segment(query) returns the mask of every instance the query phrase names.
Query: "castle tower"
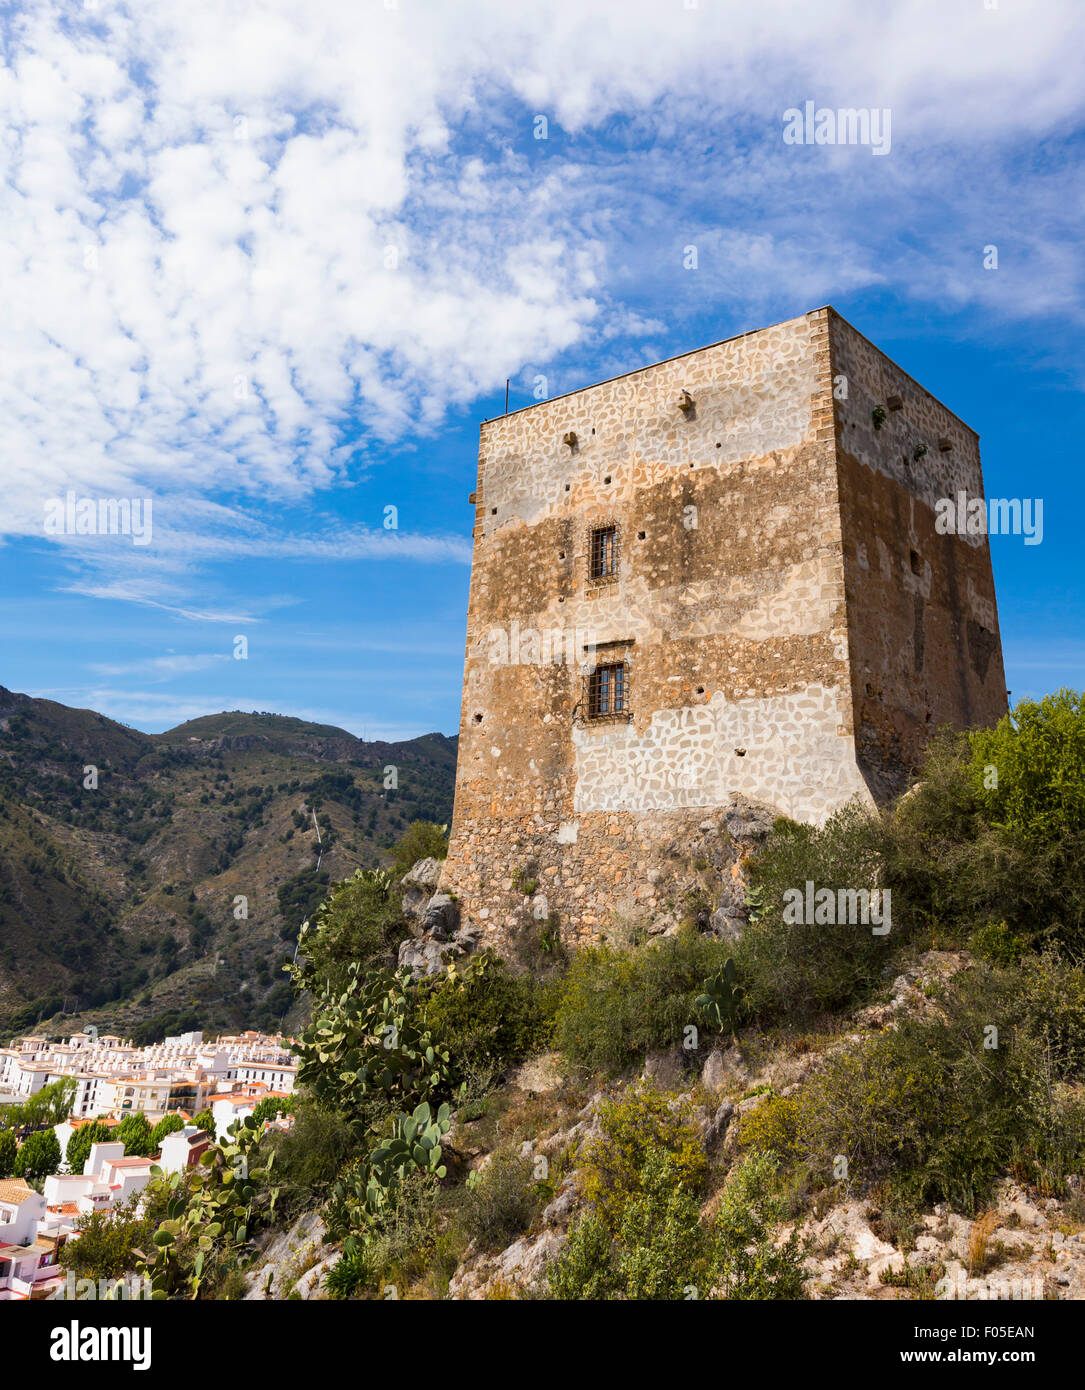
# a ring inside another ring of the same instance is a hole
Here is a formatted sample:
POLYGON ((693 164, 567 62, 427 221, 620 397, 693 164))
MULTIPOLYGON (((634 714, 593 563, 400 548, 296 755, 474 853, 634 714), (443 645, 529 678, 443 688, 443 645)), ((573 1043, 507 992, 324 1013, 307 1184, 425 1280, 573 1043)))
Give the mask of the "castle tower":
POLYGON ((599 936, 610 914, 677 915, 691 856, 729 808, 753 801, 796 819, 817 822, 854 797, 870 805, 904 788, 933 729, 993 724, 1008 708, 987 534, 941 534, 934 510, 939 499, 984 497, 977 435, 830 309, 822 309, 485 422, 481 430, 462 713, 452 838, 441 886, 458 896, 464 920, 497 942, 524 920, 526 878, 534 883, 533 915, 556 913, 570 941, 599 936))

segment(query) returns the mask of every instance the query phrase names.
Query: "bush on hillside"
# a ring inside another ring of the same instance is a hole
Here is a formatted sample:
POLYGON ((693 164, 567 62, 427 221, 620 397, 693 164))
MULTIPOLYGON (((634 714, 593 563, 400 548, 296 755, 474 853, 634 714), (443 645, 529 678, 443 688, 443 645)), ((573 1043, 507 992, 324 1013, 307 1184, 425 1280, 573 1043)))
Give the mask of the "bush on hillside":
POLYGON ((685 1030, 689 1025, 704 1026, 696 1001, 707 979, 721 968, 732 952, 728 946, 689 927, 644 948, 586 947, 577 952, 562 985, 555 1018, 554 1044, 573 1062, 597 1071, 617 1072, 643 1059, 646 1051, 683 1044, 685 1030))
POLYGON ((427 858, 445 859, 448 852, 449 838, 447 825, 417 820, 410 824, 393 849, 390 870, 394 878, 399 879, 418 861, 427 858))
POLYGON ((1081 697, 1065 690, 1038 703, 1024 701, 992 730, 939 734, 925 753, 919 785, 893 805, 876 814, 850 805, 818 828, 781 821, 749 865, 754 918, 735 950, 750 1016, 762 1022, 846 1009, 865 1001, 911 944, 932 948, 973 945, 984 957, 1004 964, 1050 942, 1075 955, 1085 952, 1085 706, 1081 697), (788 923, 784 911, 788 889, 804 890, 806 882, 833 890, 882 887, 891 893, 892 931, 877 937, 869 928, 788 923))
POLYGON ((1085 695, 1064 688, 1038 702, 1023 699, 993 730, 982 730, 971 733, 971 781, 986 821, 996 827, 1018 832, 1031 842, 1042 842, 1064 835, 1085 832, 1085 695))
POLYGON ((272 1181, 280 1190, 278 1206, 290 1216, 324 1198, 343 1166, 357 1150, 357 1137, 347 1120, 335 1112, 321 1109, 307 1097, 302 1096, 295 1101, 292 1126, 288 1131, 270 1131, 260 1143, 274 1154, 272 1181))
POLYGON ((745 1009, 756 1018, 798 1017, 841 1008, 865 996, 879 982, 886 965, 906 935, 898 921, 898 895, 891 896, 892 926, 888 935, 875 934, 870 923, 823 925, 787 921, 787 894, 793 890, 805 895, 807 882, 814 890, 877 890, 885 884, 881 857, 884 841, 882 820, 861 809, 850 805, 835 813, 821 828, 781 820, 751 865, 752 892, 759 906, 734 949, 734 957, 745 991, 745 1009))
POLYGON ((1055 1191, 1085 1156, 1085 1102, 1066 1084, 1085 1076, 1085 973, 1049 954, 1018 969, 998 970, 982 964, 962 973, 939 993, 935 1018, 909 1018, 876 1037, 852 1045, 829 1059, 826 1069, 791 1097, 771 1097, 742 1119, 739 1138, 746 1149, 773 1153, 805 1170, 817 1188, 840 1179, 840 1157, 847 1163, 843 1185, 861 1190, 882 1189, 891 1204, 912 1209, 942 1201, 971 1214, 989 1198, 993 1181, 1011 1166, 1029 1180, 1055 1191))
POLYGON ((527 1230, 539 1208, 540 1194, 534 1178, 533 1162, 529 1158, 508 1152, 495 1154, 477 1177, 464 1191, 460 1207, 460 1215, 467 1235, 476 1242, 479 1250, 494 1251, 505 1248, 527 1230))
POLYGON ((403 915, 400 894, 389 874, 380 870, 358 870, 352 877, 334 884, 300 938, 300 952, 307 960, 303 980, 307 988, 318 980, 328 982, 336 989, 346 988, 347 967, 356 961, 366 966, 393 966, 398 945, 408 934, 403 915))
POLYGON ((629 1201, 642 1193, 644 1175, 650 1156, 658 1150, 670 1156, 670 1181, 695 1196, 701 1193, 707 1174, 707 1162, 695 1121, 693 1103, 686 1097, 672 1097, 648 1083, 640 1082, 630 1086, 614 1099, 601 1101, 598 1114, 601 1136, 590 1143, 582 1155, 581 1179, 584 1195, 613 1232, 618 1229, 629 1201))
POLYGON ((513 975, 504 963, 487 951, 471 957, 465 968, 441 976, 426 996, 422 1006, 422 1019, 448 1051, 455 1077, 462 1079, 479 1071, 491 1062, 502 1064, 520 1061, 548 1046, 556 1001, 554 991, 527 975, 513 975))

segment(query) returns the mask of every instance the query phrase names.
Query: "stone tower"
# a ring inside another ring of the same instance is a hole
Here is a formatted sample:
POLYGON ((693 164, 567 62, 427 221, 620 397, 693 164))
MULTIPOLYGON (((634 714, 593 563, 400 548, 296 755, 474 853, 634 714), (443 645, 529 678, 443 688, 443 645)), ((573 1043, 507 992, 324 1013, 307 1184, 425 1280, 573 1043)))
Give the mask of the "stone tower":
POLYGON ((987 535, 939 534, 934 511, 937 499, 984 496, 977 435, 828 307, 692 352, 486 422, 481 429, 463 700, 452 839, 441 887, 459 897, 463 920, 497 943, 524 922, 526 884, 535 917, 556 913, 567 940, 599 936, 611 914, 674 917, 698 843, 754 803, 797 819, 818 822, 850 799, 875 802, 903 789, 934 728, 992 724, 1008 708, 987 535))

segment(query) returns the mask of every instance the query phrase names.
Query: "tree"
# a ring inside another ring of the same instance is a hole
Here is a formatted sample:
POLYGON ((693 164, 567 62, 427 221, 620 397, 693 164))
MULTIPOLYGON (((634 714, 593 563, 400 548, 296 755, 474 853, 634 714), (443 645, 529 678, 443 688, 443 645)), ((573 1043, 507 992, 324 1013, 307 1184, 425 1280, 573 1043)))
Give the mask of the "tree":
POLYGON ((69 1117, 76 1090, 76 1081, 74 1077, 62 1077, 42 1089, 38 1098, 42 1103, 42 1118, 51 1127, 61 1123, 69 1117))
POLYGON ((293 1101, 291 1097, 269 1096, 261 1100, 254 1108, 253 1117, 258 1123, 262 1124, 266 1121, 274 1121, 279 1114, 292 1114, 293 1106, 293 1101))
POLYGON ((5 1107, 0 1113, 0 1127, 16 1130, 22 1128, 39 1129, 47 1126, 51 1128, 67 1119, 70 1113, 76 1087, 75 1078, 64 1077, 43 1087, 24 1102, 5 1107))
POLYGON ((57 1171, 61 1162, 61 1154, 59 1142, 52 1129, 36 1131, 28 1136, 19 1149, 14 1164, 14 1175, 29 1180, 40 1179, 57 1171))
POLYGON ((92 1145, 109 1141, 112 1137, 112 1128, 100 1121, 96 1120, 89 1124, 83 1125, 72 1134, 68 1142, 65 1157, 69 1172, 79 1174, 83 1172, 92 1145))
POLYGON ((9 1129, 2 1129, 0 1133, 0 1178, 10 1177, 14 1170, 17 1152, 17 1146, 13 1132, 9 1129))
POLYGON ((139 1195, 117 1211, 90 1213, 79 1218, 77 1225, 77 1239, 71 1239, 62 1247, 59 1258, 61 1264, 78 1278, 103 1279, 118 1279, 133 1269, 136 1259, 134 1252, 153 1239, 154 1225, 150 1218, 136 1216, 135 1205, 139 1195))
POLYGON ((151 1131, 151 1140, 155 1149, 159 1148, 164 1137, 183 1128, 185 1123, 179 1114, 172 1113, 164 1116, 151 1131))
POLYGON ((1023 698, 994 728, 970 732, 972 780, 989 823, 1019 833, 1028 840, 1041 843, 1067 834, 1085 832, 1085 695, 1063 688, 1037 702, 1023 698))
POLYGON ((150 1156, 154 1151, 156 1146, 153 1142, 149 1122, 141 1111, 126 1116, 116 1128, 113 1138, 117 1141, 124 1143, 125 1156, 150 1156))
POLYGON ((213 1113, 209 1107, 197 1113, 193 1116, 192 1123, 198 1128, 205 1131, 213 1138, 216 1136, 216 1128, 213 1113))

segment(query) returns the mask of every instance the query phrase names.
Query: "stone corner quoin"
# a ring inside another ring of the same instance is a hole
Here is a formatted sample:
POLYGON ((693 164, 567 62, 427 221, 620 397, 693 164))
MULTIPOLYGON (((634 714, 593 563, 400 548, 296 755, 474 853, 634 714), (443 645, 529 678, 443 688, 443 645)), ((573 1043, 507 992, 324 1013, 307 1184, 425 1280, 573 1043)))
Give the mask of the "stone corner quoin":
POLYGON ((984 495, 977 435, 829 307, 489 420, 481 428, 455 811, 441 887, 457 897, 464 922, 499 947, 534 918, 548 917, 574 945, 597 938, 614 915, 651 917, 659 930, 679 916, 690 863, 737 807, 756 807, 815 823, 855 797, 871 805, 905 789, 928 736, 939 726, 992 725, 1008 708, 987 535, 939 534, 934 521, 938 498, 984 495), (537 884, 527 911, 524 880, 537 884))

